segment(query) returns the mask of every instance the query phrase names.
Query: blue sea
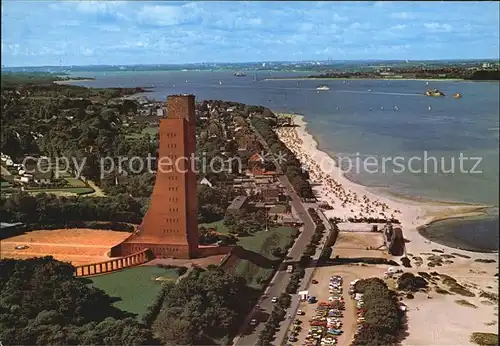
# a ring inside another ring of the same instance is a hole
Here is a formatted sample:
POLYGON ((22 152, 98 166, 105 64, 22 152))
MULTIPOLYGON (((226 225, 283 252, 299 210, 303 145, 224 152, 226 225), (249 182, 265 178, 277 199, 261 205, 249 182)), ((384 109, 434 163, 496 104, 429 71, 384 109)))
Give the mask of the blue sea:
POLYGON ((487 217, 481 218, 439 221, 430 225, 424 233, 428 237, 439 242, 475 250, 498 250, 499 152, 499 82, 392 80, 271 80, 277 78, 305 75, 309 73, 273 72, 260 71, 256 74, 250 73, 244 77, 234 77, 233 72, 183 71, 125 72, 94 72, 73 74, 82 77, 95 77, 93 81, 81 81, 75 84, 91 87, 148 87, 153 89, 145 96, 156 99, 165 99, 168 94, 193 93, 199 99, 220 99, 265 106, 275 111, 302 114, 308 124, 308 129, 317 139, 320 147, 348 168, 347 159, 355 167, 347 173, 349 179, 386 193, 431 200, 460 202, 492 206, 487 217), (437 88, 445 93, 445 97, 428 97, 423 94, 429 88, 437 88), (369 156, 376 164, 364 169, 363 164, 369 156), (317 92, 316 87, 326 84, 331 90, 317 92), (458 100, 451 96, 459 92, 464 96, 458 100))

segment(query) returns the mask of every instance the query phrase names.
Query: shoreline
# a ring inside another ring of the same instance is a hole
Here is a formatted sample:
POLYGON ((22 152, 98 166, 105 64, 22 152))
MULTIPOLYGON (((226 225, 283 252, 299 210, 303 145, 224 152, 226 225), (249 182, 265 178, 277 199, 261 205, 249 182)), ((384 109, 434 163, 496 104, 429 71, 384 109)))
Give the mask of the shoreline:
POLYGON ((427 81, 456 82, 460 81, 463 82, 474 82, 474 80, 460 79, 456 79, 452 78, 448 79, 432 79, 410 78, 339 78, 327 77, 323 78, 319 77, 310 77, 312 78, 304 77, 294 77, 290 78, 271 78, 263 79, 263 81, 284 81, 289 80, 293 81, 306 80, 330 80, 328 81, 335 80, 349 81, 360 80, 372 80, 395 81, 407 80, 414 81, 427 81))
MULTIPOLYGON (((451 251, 462 251, 471 257, 490 256, 498 255, 498 251, 494 252, 481 252, 464 250, 434 242, 422 236, 418 231, 418 227, 427 226, 433 222, 454 218, 478 216, 483 216, 491 206, 479 204, 470 204, 458 202, 430 201, 419 198, 414 199, 385 194, 368 187, 349 180, 338 166, 336 161, 326 152, 322 150, 313 135, 307 131, 307 123, 302 115, 286 114, 293 117, 296 127, 278 129, 277 133, 280 139, 297 157, 306 167, 313 162, 328 159, 335 163, 328 172, 316 169, 310 170, 312 176, 311 181, 320 180, 320 187, 313 186, 313 190, 320 201, 324 201, 333 206, 335 210, 325 210, 326 217, 339 217, 344 218, 358 216, 361 212, 365 217, 364 206, 360 207, 356 205, 364 203, 352 203, 346 207, 339 208, 339 197, 325 191, 325 180, 332 179, 341 186, 343 190, 349 191, 347 195, 366 196, 371 200, 390 206, 381 213, 392 211, 392 216, 400 220, 405 238, 410 241, 407 245, 407 252, 430 251, 431 247, 447 248, 451 251)), ((368 216, 379 216, 375 212, 368 216)), ((276 111, 277 115, 285 115, 276 111)))

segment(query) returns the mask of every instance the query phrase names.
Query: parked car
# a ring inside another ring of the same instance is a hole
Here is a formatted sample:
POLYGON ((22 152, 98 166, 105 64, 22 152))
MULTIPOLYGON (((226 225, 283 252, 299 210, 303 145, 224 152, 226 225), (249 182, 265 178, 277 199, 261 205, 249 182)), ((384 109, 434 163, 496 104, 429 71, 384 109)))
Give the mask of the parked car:
POLYGON ((338 329, 332 329, 334 330, 329 330, 328 333, 330 333, 334 335, 341 335, 343 333, 342 330, 338 329))
POLYGON ((315 280, 310 281, 314 284, 318 284, 318 282, 319 281, 315 280))
POLYGON ((277 297, 273 297, 271 301, 273 302, 271 303, 275 303, 279 300, 278 299, 277 297))
POLYGON ((297 312, 298 315, 305 315, 305 312, 299 309, 297 312))
POLYGON ((250 326, 256 326, 257 324, 257 320, 256 319, 252 319, 250 322, 250 326))

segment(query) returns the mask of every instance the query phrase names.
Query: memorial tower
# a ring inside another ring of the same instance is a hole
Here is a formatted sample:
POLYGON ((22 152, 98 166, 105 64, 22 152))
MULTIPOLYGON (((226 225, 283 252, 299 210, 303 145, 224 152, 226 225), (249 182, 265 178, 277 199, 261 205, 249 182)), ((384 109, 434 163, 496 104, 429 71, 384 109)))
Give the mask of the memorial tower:
POLYGON ((198 255, 197 194, 197 187, 196 174, 194 170, 194 156, 196 149, 196 134, 195 99, 194 95, 172 95, 167 97, 167 118, 160 120, 158 165, 156 179, 149 208, 138 230, 123 242, 112 248, 111 253, 112 257, 129 255, 141 251, 146 248, 150 248, 156 258, 192 258, 198 255))

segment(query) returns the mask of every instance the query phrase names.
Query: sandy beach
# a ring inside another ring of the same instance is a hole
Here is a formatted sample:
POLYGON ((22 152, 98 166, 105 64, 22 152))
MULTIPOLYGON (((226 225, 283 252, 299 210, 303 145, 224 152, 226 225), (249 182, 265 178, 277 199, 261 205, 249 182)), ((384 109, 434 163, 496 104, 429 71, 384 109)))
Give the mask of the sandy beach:
MULTIPOLYGON (((497 332, 497 325, 491 321, 497 319, 498 302, 488 305, 481 303, 480 291, 498 292, 498 279, 494 275, 498 270, 498 253, 479 253, 456 249, 429 241, 418 233, 416 228, 434 221, 447 218, 481 214, 485 206, 406 199, 390 195, 383 195, 368 188, 348 180, 332 158, 326 153, 318 149, 318 144, 312 135, 306 129, 307 124, 301 115, 292 115, 295 127, 283 127, 276 130, 281 141, 290 148, 309 172, 314 191, 319 201, 328 203, 334 209, 323 211, 328 218, 336 217, 345 220, 350 217, 372 217, 386 219, 394 218, 400 220, 405 239, 407 239, 406 252, 409 258, 429 256, 436 252, 447 254, 456 254, 454 260, 437 268, 419 264, 410 271, 438 272, 452 276, 463 285, 474 287, 476 297, 468 298, 457 295, 446 296, 440 295, 434 299, 428 299, 425 294, 416 294, 415 299, 408 302, 409 334, 402 343, 406 345, 469 345, 468 337, 471 332, 497 332), (477 308, 464 307, 455 302, 463 297, 477 308), (495 260, 495 263, 479 263, 477 259, 495 260)), ((350 256, 363 255, 350 252, 350 256)), ((374 271, 372 276, 378 276, 378 272, 374 271)))

